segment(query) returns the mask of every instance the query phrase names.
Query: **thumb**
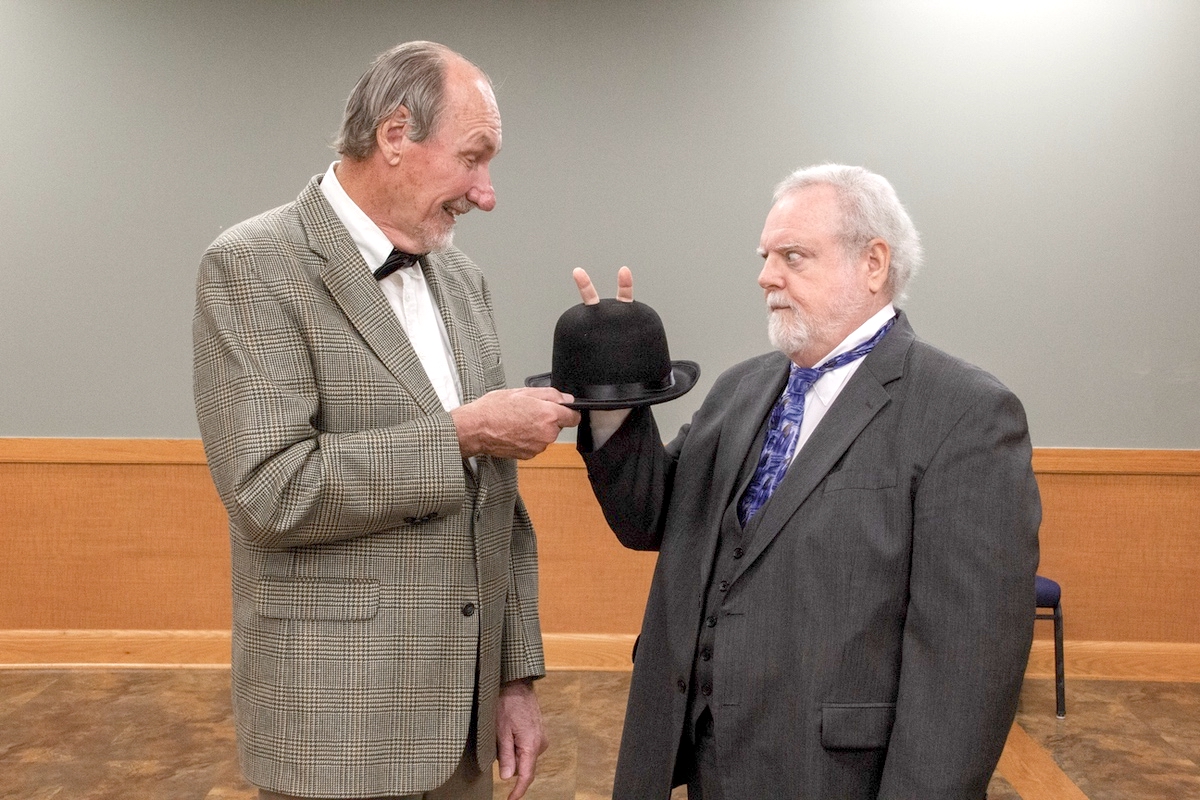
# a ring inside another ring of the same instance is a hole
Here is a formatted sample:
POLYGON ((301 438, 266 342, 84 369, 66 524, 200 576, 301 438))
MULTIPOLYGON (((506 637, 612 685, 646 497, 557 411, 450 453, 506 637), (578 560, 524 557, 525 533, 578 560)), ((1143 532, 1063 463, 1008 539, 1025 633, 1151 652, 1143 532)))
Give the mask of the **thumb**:
POLYGON ((506 781, 512 778, 515 773, 516 763, 514 748, 514 740, 510 732, 504 730, 498 738, 497 747, 497 755, 499 766, 499 771, 501 779, 506 781))

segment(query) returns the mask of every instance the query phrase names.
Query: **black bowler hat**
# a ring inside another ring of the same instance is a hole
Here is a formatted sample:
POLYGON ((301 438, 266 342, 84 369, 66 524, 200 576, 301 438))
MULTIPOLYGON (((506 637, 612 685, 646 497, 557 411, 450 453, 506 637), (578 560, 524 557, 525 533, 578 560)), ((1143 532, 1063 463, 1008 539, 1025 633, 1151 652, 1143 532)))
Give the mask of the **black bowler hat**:
POLYGON ((570 408, 602 410, 629 408, 662 403, 681 396, 693 388, 700 373, 699 365, 691 361, 671 361, 663 325, 657 313, 648 305, 609 298, 594 304, 580 304, 570 308, 559 317, 554 334, 551 372, 528 377, 524 385, 534 387, 550 386, 575 396, 570 408))

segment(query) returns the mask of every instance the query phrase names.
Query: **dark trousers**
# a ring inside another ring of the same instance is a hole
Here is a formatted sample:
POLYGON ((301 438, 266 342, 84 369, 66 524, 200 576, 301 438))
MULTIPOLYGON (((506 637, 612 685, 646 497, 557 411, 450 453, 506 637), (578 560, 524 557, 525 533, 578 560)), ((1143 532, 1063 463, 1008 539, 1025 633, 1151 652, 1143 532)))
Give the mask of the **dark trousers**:
POLYGON ((721 786, 714 744, 714 725, 713 718, 709 710, 705 709, 697 720, 691 742, 689 758, 690 762, 687 781, 688 793, 688 800, 725 800, 725 795, 721 786))

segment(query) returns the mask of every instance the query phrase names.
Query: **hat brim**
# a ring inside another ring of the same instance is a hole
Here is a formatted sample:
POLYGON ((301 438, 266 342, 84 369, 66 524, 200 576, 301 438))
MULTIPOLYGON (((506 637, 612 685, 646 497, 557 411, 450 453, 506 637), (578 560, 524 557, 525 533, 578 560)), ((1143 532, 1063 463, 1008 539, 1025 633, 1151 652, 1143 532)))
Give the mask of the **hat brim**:
MULTIPOLYGON (((647 392, 632 396, 617 398, 591 399, 576 396, 574 402, 564 405, 575 410, 614 410, 654 405, 675 399, 693 389, 700 374, 700 367, 695 361, 671 361, 672 367, 673 385, 659 392, 647 392)), ((551 387, 552 372, 529 376, 525 381, 526 387, 551 387)))

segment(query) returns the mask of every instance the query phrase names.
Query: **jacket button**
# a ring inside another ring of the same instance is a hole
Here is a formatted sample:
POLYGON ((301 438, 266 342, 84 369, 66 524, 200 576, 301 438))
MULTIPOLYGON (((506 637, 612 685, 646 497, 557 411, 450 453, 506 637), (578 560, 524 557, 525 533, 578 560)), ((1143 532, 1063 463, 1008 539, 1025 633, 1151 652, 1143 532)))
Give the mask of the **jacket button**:
POLYGON ((404 523, 411 525, 417 523, 417 518, 410 516, 404 518, 404 523))
POLYGON ((466 617, 470 617, 474 615, 475 611, 475 605, 471 601, 462 606, 461 613, 466 617))
POLYGON ((733 558, 738 559, 742 558, 744 554, 743 548, 738 547, 733 550, 733 558))
POLYGON ((687 693, 687 685, 684 679, 680 678, 677 681, 677 688, 680 693, 687 693))

